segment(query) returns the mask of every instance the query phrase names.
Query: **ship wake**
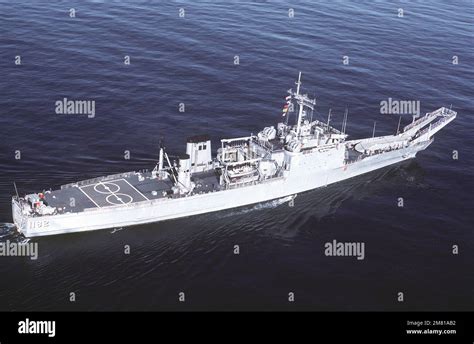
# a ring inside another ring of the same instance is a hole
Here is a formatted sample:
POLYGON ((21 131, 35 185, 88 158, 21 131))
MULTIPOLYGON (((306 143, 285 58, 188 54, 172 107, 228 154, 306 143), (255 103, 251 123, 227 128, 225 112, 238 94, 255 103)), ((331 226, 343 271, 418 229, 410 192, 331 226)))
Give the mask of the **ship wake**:
POLYGON ((20 233, 17 230, 17 228, 15 224, 11 223, 0 223, 0 241, 4 242, 7 241, 13 242, 22 243, 25 241, 25 237, 20 233))
POLYGON ((288 203, 293 200, 297 196, 295 195, 289 195, 291 196, 286 196, 281 198, 269 201, 259 203, 249 207, 242 208, 238 210, 228 212, 221 217, 230 217, 238 215, 247 214, 256 211, 266 209, 272 209, 277 207, 283 204, 288 203))

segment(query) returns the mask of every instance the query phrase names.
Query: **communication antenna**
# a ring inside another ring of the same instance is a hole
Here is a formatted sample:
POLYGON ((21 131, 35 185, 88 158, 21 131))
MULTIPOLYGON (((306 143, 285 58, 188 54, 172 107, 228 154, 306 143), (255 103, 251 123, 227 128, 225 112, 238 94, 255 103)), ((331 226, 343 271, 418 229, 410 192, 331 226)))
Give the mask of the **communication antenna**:
POLYGON ((301 82, 301 74, 302 74, 300 70, 298 80, 296 83, 297 87, 297 91, 296 94, 299 95, 300 88, 301 82))
MULTIPOLYGON (((310 123, 314 122, 313 121, 313 118, 314 108, 311 108, 311 119, 310 123)), ((313 94, 313 99, 316 99, 315 95, 315 91, 313 94)))
POLYGON ((396 135, 400 134, 399 133, 400 126, 401 122, 401 115, 399 118, 397 130, 396 135))
POLYGON ((373 139, 375 135, 376 121, 374 121, 373 133, 372 137, 373 139))
POLYGON ((20 197, 19 196, 19 195, 15 181, 13 181, 14 188, 16 193, 16 194, 18 201, 20 197))
POLYGON ((327 126, 327 131, 329 131, 329 125, 331 118, 331 111, 332 109, 330 108, 328 113, 327 126))
POLYGON ((347 107, 346 107, 343 120, 341 128, 341 131, 344 135, 345 134, 347 122, 348 111, 347 107))
POLYGON ((297 87, 296 98, 298 100, 299 108, 297 122, 297 128, 296 133, 298 137, 300 133, 300 132, 302 116, 303 112, 304 103, 300 96, 299 91, 300 93, 301 79, 301 72, 300 70, 298 80, 296 83, 297 87))

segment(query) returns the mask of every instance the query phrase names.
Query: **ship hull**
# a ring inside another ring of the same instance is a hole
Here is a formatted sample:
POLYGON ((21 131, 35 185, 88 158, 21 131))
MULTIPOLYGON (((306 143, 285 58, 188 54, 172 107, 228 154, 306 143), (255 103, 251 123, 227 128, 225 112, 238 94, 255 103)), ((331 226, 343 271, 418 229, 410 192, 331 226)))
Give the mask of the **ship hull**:
MULTIPOLYGON (((150 200, 124 205, 86 209, 82 212, 36 217, 30 217, 22 215, 19 204, 13 199, 12 204, 13 220, 19 231, 27 237, 43 236, 123 227, 156 222, 229 209, 273 200, 315 189, 344 180, 413 158, 420 151, 425 149, 433 140, 429 140, 403 149, 367 157, 361 160, 348 164, 340 164, 324 169, 298 169, 285 173, 282 177, 260 182, 256 184, 186 197, 150 200)), ((314 157, 307 156, 308 161, 314 161, 314 157)))

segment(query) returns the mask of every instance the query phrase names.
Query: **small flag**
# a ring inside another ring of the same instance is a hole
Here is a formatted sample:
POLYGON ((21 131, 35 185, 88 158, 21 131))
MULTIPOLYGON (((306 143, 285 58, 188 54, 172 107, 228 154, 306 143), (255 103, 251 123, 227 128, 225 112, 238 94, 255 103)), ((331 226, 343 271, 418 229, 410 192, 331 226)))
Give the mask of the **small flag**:
POLYGON ((291 95, 290 95, 286 97, 285 100, 290 101, 291 99, 291 95))
POLYGON ((285 112, 289 111, 288 110, 288 107, 286 107, 288 106, 284 107, 282 111, 285 112))

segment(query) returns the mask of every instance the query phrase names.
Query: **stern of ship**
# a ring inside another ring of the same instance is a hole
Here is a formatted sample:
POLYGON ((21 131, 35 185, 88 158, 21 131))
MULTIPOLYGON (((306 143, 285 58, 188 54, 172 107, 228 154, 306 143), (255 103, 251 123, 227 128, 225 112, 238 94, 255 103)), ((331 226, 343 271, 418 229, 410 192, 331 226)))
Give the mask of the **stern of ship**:
POLYGON ((22 211, 22 206, 20 202, 21 202, 16 196, 12 196, 12 211, 13 223, 16 225, 17 231, 27 236, 27 226, 28 220, 27 215, 24 215, 22 211))

